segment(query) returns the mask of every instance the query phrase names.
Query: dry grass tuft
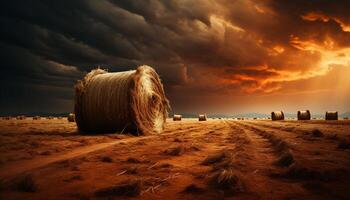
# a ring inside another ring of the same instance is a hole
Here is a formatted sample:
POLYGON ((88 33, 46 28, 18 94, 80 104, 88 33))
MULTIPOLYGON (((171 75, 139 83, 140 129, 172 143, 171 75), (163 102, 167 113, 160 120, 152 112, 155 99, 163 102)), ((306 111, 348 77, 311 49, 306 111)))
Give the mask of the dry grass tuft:
POLYGON ((204 191, 204 189, 200 187, 198 187, 198 186, 194 184, 191 184, 187 186, 183 191, 185 193, 191 193, 196 194, 205 192, 204 191))
POLYGON ((140 195, 141 192, 143 187, 143 184, 141 180, 137 179, 138 180, 133 180, 121 183, 117 185, 110 187, 100 189, 95 192, 95 195, 98 197, 106 197, 121 196, 125 196, 134 197, 140 195))
POLYGON ((34 192, 38 191, 39 187, 38 186, 34 180, 32 176, 33 175, 27 175, 23 177, 18 181, 17 185, 17 189, 24 192, 34 192))
POLYGON ((135 166, 133 167, 129 167, 126 171, 127 174, 137 174, 138 172, 138 170, 139 168, 135 166))
POLYGON ((173 165, 169 163, 162 163, 158 165, 157 168, 169 168, 173 167, 173 165))
POLYGON ((168 155, 174 156, 178 156, 182 155, 185 151, 185 148, 181 145, 179 146, 167 149, 164 153, 168 155))
POLYGON ((183 142, 181 139, 177 138, 176 139, 175 137, 174 142, 179 142, 179 143, 183 142))
POLYGON ((225 169, 230 169, 237 168, 237 163, 236 165, 232 156, 225 156, 225 158, 219 162, 214 163, 213 168, 212 172, 213 171, 215 171, 225 169))
POLYGON ((210 186, 214 187, 214 188, 223 190, 225 193, 225 195, 230 195, 241 192, 245 191, 245 187, 242 180, 240 176, 232 170, 221 170, 213 174, 209 182, 210 186))
POLYGON ((71 182, 77 180, 82 180, 83 179, 82 176, 78 175, 73 175, 73 176, 69 178, 64 180, 66 182, 71 182))
POLYGON ((221 152, 207 156, 205 159, 206 160, 203 160, 201 164, 204 165, 208 165, 216 163, 223 161, 227 156, 228 158, 228 153, 224 151, 225 152, 221 152))
POLYGON ((315 137, 322 137, 325 135, 318 129, 314 129, 312 132, 312 136, 315 137))
POLYGON ((138 159, 133 157, 132 157, 130 157, 125 161, 129 163, 135 163, 133 164, 140 163, 142 162, 138 159))
POLYGON ((276 163, 278 165, 283 167, 287 167, 291 165, 293 162, 294 164, 294 158, 292 154, 288 151, 287 151, 283 153, 279 158, 276 163))
POLYGON ((39 154, 41 155, 51 155, 51 151, 47 151, 49 150, 45 151, 44 151, 39 154))
POLYGON ((275 140, 275 142, 273 142, 275 146, 277 152, 283 152, 287 150, 288 150, 288 144, 284 141, 280 139, 276 139, 278 140, 275 140))
POLYGON ((112 158, 108 156, 105 156, 101 158, 102 163, 103 162, 107 162, 109 163, 113 162, 113 159, 112 158))

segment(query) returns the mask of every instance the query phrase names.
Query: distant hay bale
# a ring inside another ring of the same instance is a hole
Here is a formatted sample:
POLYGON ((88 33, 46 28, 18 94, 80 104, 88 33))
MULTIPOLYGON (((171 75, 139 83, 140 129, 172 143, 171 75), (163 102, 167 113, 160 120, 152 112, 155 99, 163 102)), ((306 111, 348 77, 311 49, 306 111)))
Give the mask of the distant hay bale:
POLYGON ((311 114, 309 110, 305 110, 307 111, 298 111, 297 116, 298 120, 310 120, 311 118, 311 114))
POLYGON ((173 117, 173 121, 181 121, 182 119, 182 115, 176 115, 176 113, 173 117))
POLYGON ((22 115, 18 116, 15 118, 18 120, 25 120, 26 118, 26 116, 22 115))
POLYGON ((35 116, 34 115, 33 120, 40 120, 42 118, 39 116, 35 116))
POLYGON ((13 117, 9 116, 6 116, 1 119, 5 120, 9 120, 13 117))
POLYGON ((75 114, 71 113, 69 113, 69 115, 67 117, 68 122, 75 122, 75 114))
POLYGON ((85 76, 83 80, 79 81, 75 86, 75 119, 79 130, 83 132, 88 133, 127 131, 131 133, 145 135, 153 133, 160 133, 164 128, 164 124, 168 113, 169 103, 165 95, 162 83, 158 75, 153 68, 144 65, 139 67, 135 70, 122 72, 110 73, 101 69, 97 69, 93 70, 85 76))
POLYGON ((54 119, 54 117, 53 116, 49 116, 45 118, 49 120, 54 119))
POLYGON ((63 119, 63 117, 62 116, 58 116, 57 119, 63 119))
POLYGON ((200 122, 201 121, 206 121, 207 119, 207 118, 206 114, 199 114, 198 118, 200 122))
POLYGON ((338 120, 338 112, 336 111, 327 111, 325 117, 326 120, 338 120))
POLYGON ((283 111, 275 111, 271 113, 271 119, 274 121, 280 120, 284 120, 285 118, 283 111))

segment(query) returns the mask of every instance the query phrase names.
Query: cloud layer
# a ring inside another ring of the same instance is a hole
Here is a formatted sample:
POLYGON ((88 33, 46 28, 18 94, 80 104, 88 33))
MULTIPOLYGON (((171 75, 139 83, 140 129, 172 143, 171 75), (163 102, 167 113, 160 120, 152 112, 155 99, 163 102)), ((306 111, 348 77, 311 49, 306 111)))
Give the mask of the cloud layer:
POLYGON ((309 105, 310 102, 295 104, 296 100, 308 96, 318 99, 312 107, 320 111, 329 107, 346 111, 349 106, 350 94, 343 88, 349 88, 345 79, 336 84, 323 84, 322 80, 341 79, 345 72, 349 76, 350 50, 350 17, 348 13, 349 1, 336 1, 316 0, 307 2, 300 0, 265 1, 253 0, 201 0, 197 1, 183 0, 99 0, 81 0, 73 1, 63 0, 61 1, 3 1, 0 10, 0 42, 2 59, 1 66, 0 108, 3 113, 16 112, 28 112, 41 110, 51 112, 64 112, 72 110, 73 88, 74 83, 90 70, 98 66, 114 71, 133 69, 139 65, 146 64, 153 66, 160 74, 175 112, 250 112, 254 110, 261 112, 276 108, 284 107, 290 110, 309 105), (339 104, 334 105, 329 103, 323 97, 338 91, 339 104), (250 98, 256 99, 254 108, 248 104, 250 98), (283 100, 284 104, 272 99, 277 96, 283 100), (195 106, 187 105, 191 101, 195 106))

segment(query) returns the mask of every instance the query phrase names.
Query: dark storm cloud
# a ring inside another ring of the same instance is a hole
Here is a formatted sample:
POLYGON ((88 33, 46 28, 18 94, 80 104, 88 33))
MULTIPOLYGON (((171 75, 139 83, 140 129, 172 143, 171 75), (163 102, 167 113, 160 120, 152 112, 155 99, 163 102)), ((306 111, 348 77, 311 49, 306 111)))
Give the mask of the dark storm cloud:
POLYGON ((1 108, 13 109, 16 105, 16 99, 23 98, 28 99, 28 104, 17 111, 26 111, 37 102, 38 96, 49 105, 54 102, 71 106, 68 100, 73 98, 73 83, 82 77, 84 73, 98 66, 114 71, 120 71, 132 69, 141 64, 147 64, 156 68, 162 78, 169 96, 174 97, 180 94, 189 95, 203 95, 239 93, 243 91, 258 92, 269 91, 281 87, 279 82, 290 80, 296 81, 312 70, 322 62, 322 52, 304 50, 303 41, 312 41, 317 44, 322 45, 326 39, 331 38, 337 48, 343 48, 350 45, 349 32, 345 31, 350 22, 348 11, 350 5, 347 0, 334 2, 323 0, 304 1, 298 0, 294 1, 288 0, 276 1, 240 0, 236 1, 222 0, 179 1, 171 0, 111 0, 39 1, 30 0, 26 1, 2 1, 0 8, 0 42, 2 59, 1 66, 1 108), (285 76, 289 72, 294 73, 293 77, 285 76), (318 13, 316 17, 311 13, 318 13))

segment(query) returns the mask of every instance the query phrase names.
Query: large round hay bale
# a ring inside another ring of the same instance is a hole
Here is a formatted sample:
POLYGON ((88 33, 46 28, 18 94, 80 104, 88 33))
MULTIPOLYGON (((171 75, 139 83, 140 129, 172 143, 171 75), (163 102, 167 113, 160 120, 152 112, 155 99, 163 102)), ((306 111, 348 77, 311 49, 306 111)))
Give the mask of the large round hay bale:
POLYGON ((305 110, 307 111, 298 111, 297 116, 298 120, 310 120, 311 118, 311 114, 309 110, 305 110))
POLYGON ((173 117, 173 121, 181 121, 182 119, 182 115, 178 115, 176 113, 173 117))
POLYGON ((325 117, 326 120, 338 120, 338 112, 336 111, 327 111, 325 117))
POLYGON ((67 117, 68 122, 75 122, 75 114, 73 113, 69 113, 69 115, 67 117))
POLYGON ((146 66, 140 66, 135 70, 122 72, 110 73, 104 70, 98 69, 93 70, 85 76, 83 80, 78 82, 75 87, 75 119, 79 130, 86 133, 111 132, 125 131, 139 135, 145 135, 153 133, 158 133, 162 132, 168 113, 169 104, 164 92, 163 86, 159 77, 153 68, 146 66))
POLYGON ((285 117, 283 111, 275 111, 271 113, 271 118, 273 121, 280 120, 284 120, 285 117))
POLYGON ((207 119, 207 118, 206 114, 199 114, 198 118, 200 122, 201 121, 206 121, 207 119))

